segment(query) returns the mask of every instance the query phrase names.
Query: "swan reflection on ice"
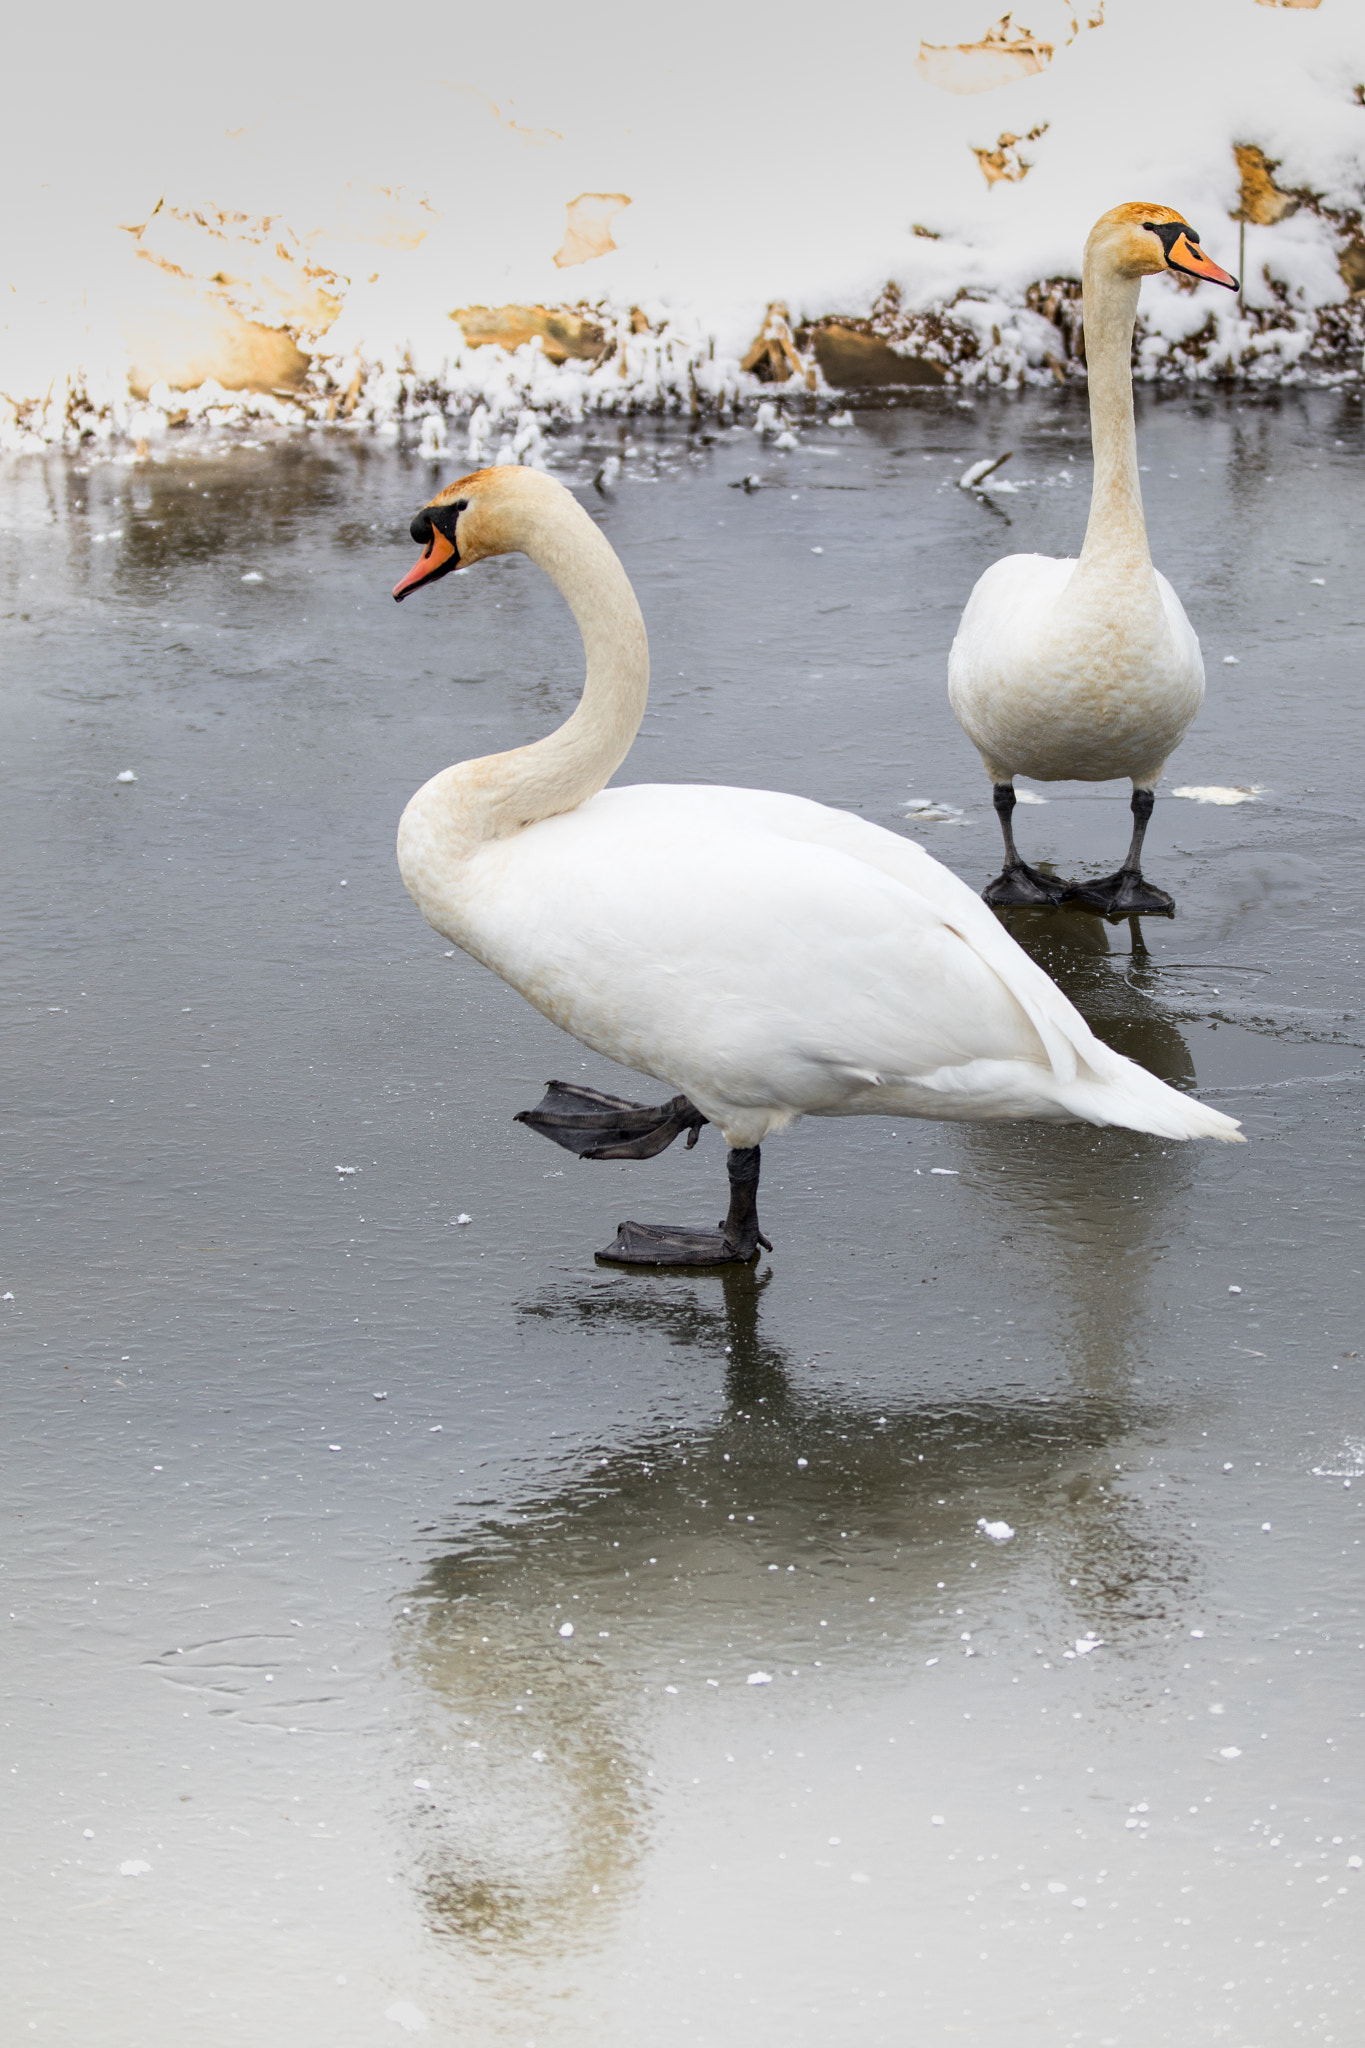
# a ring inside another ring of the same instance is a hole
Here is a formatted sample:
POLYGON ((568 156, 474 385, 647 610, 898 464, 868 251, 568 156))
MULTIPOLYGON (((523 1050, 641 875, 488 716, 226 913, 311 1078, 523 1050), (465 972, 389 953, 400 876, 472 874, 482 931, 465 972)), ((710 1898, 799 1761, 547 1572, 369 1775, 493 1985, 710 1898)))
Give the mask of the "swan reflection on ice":
POLYGON ((723 1749, 753 1718, 854 1712, 889 1691, 910 1707, 944 1657, 999 1654, 992 1629, 1022 1605, 1054 1609, 1048 1644, 1102 1641, 1113 1657, 1188 1600, 1192 1563, 1185 1542, 1113 1481, 1115 1449, 1150 1413, 1132 1394, 1076 1389, 1054 1396, 868 1402, 818 1390, 809 1371, 763 1332, 763 1300, 771 1278, 736 1266, 707 1280, 605 1278, 585 1289, 549 1289, 522 1304, 526 1327, 598 1342, 660 1339, 724 1368, 724 1404, 701 1428, 657 1424, 626 1442, 577 1451, 562 1472, 495 1517, 467 1527, 435 1556, 398 1624, 398 1663, 411 1688, 416 1739, 404 1755, 423 1782, 409 1803, 418 1887, 433 1925, 478 1953, 543 1961, 605 1939, 627 1908, 668 1826, 665 1790, 680 1745, 723 1749), (971 1585, 973 1641, 944 1603, 971 1585), (1004 1520, 1016 1534, 1002 1545, 981 1530, 1004 1520))

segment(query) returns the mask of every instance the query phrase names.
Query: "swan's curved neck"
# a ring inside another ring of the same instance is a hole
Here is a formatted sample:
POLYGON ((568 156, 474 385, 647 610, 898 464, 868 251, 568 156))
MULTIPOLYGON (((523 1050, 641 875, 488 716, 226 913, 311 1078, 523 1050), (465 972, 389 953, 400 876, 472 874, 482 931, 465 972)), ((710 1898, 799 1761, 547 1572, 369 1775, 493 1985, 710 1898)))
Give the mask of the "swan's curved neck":
POLYGON ((1083 565, 1151 566, 1137 465, 1131 370, 1131 352, 1141 279, 1121 275, 1088 250, 1083 277, 1084 327, 1094 469, 1091 507, 1081 558, 1083 565))
POLYGON ((587 672, 580 702, 565 723, 543 739, 511 751, 467 761, 444 771, 418 792, 409 808, 440 829, 448 847, 469 853, 484 841, 506 837, 539 820, 571 810, 602 788, 627 755, 644 714, 648 689, 648 643, 636 597, 615 553, 586 512, 567 493, 534 487, 528 482, 506 514, 506 551, 523 551, 553 580, 570 606, 583 638, 587 672))

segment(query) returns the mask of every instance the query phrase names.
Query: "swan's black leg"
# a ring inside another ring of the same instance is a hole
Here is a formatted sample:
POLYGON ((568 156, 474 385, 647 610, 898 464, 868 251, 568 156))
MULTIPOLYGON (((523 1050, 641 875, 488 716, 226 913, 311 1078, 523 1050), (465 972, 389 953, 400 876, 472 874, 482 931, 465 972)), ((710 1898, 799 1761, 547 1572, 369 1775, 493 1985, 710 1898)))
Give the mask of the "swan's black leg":
MULTIPOLYGON (((659 1105, 642 1105, 577 1086, 551 1081, 537 1109, 519 1113, 515 1118, 585 1160, 646 1159, 657 1155, 685 1132, 689 1149, 708 1120, 683 1094, 659 1105)), ((696 1266, 751 1261, 759 1248, 773 1249, 758 1225, 756 1198, 760 1167, 759 1147, 730 1149, 728 1163, 731 1197, 726 1219, 714 1230, 623 1222, 612 1245, 596 1256, 613 1263, 671 1266, 696 1266)))
POLYGON ((993 803, 1001 824, 1005 850, 1005 864, 1003 872, 983 890, 984 901, 993 907, 1053 907, 1061 902, 1066 884, 1022 862, 1015 845, 1012 827, 1012 815, 1017 801, 1013 782, 993 784, 993 803))
POLYGON ((689 1148, 695 1145, 700 1129, 709 1121, 682 1094, 658 1105, 642 1105, 577 1086, 550 1080, 541 1103, 534 1110, 517 1113, 516 1119, 584 1159, 642 1159, 657 1156, 685 1131, 689 1148))
POLYGON ((730 1201, 727 1216, 715 1230, 624 1221, 619 1226, 615 1241, 596 1256, 603 1263, 658 1266, 704 1266, 753 1260, 760 1247, 771 1251, 772 1245, 759 1228, 756 1199, 760 1172, 760 1147, 732 1148, 728 1155, 730 1201))
POLYGON ((1113 920, 1150 915, 1175 916, 1175 904, 1171 896, 1146 882, 1141 873, 1141 854, 1146 830, 1154 808, 1155 797, 1152 790, 1134 786, 1131 806, 1135 826, 1130 845, 1122 867, 1112 875, 1093 882, 1072 884, 1065 890, 1065 900, 1076 902, 1113 920))

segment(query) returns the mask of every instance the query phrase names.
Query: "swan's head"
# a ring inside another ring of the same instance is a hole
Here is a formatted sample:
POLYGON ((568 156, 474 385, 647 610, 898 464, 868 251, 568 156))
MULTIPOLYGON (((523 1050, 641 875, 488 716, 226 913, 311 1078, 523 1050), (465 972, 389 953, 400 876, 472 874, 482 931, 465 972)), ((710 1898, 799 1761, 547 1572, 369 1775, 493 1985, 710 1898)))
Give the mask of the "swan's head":
POLYGON ((1201 249, 1199 235, 1175 209, 1136 201, 1113 209, 1098 220, 1086 244, 1087 263, 1097 259, 1120 276, 1135 278, 1167 270, 1199 279, 1206 279, 1236 291, 1239 281, 1214 263, 1201 249))
POLYGON ((401 601, 413 590, 485 558, 522 549, 527 535, 527 513, 544 515, 546 498, 571 498, 565 487, 543 473, 517 465, 503 465, 474 472, 449 485, 420 509, 411 522, 410 533, 425 552, 393 589, 394 600, 401 601))

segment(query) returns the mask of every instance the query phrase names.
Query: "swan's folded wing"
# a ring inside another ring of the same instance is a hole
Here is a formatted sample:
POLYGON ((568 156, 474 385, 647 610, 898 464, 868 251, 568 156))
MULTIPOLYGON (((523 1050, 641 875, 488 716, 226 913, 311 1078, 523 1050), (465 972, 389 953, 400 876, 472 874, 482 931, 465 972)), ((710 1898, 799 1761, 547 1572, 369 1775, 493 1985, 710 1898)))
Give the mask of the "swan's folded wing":
POLYGON ((1123 1064, 1122 1058, 1101 1043, 1052 979, 1020 948, 981 897, 917 843, 849 814, 800 798, 769 792, 717 790, 697 791, 695 795, 745 799, 751 821, 782 839, 833 849, 901 884, 917 902, 918 915, 905 905, 917 924, 942 923, 991 969, 1027 1016, 1059 1081, 1075 1079, 1080 1059, 1096 1077, 1108 1077, 1123 1064))
POLYGON ((1047 1055, 1060 1100, 1071 1114, 1100 1123, 1119 1123, 1172 1138, 1214 1137, 1226 1142, 1242 1142, 1236 1120, 1173 1089, 1101 1041, 1046 972, 1019 947, 984 901, 919 845, 852 816, 792 798, 778 799, 814 813, 806 828, 875 867, 901 878, 999 979, 1027 1017, 1047 1055))
MULTIPOLYGON (((606 1029, 620 1041, 615 1055, 682 1081, 678 1060, 715 1066, 744 1094, 780 1083, 801 1109, 832 1108, 836 1075, 907 1078, 982 1059, 1076 1064, 1043 1003, 1020 999, 1007 972, 1012 959, 1032 966, 968 891, 919 848, 813 803, 763 792, 639 787, 611 792, 487 851, 497 876, 478 953, 558 1023, 599 1045, 606 1029), (963 928, 984 912, 984 946, 963 928)), ((1070 1009, 1040 969, 1023 978, 1031 995, 1036 981, 1070 1009)))
POLYGON ((545 821, 480 853, 463 942, 562 1028, 611 1057, 669 1083, 723 1123, 725 1107, 773 1110, 776 1118, 875 1109, 877 1092, 914 1114, 1073 1115, 1187 1136, 1184 1100, 1102 1044, 1047 975, 1027 957, 976 895, 914 842, 800 798, 746 790, 638 786, 604 792, 574 812, 545 821), (973 1108, 977 1075, 988 1094, 973 1108))

